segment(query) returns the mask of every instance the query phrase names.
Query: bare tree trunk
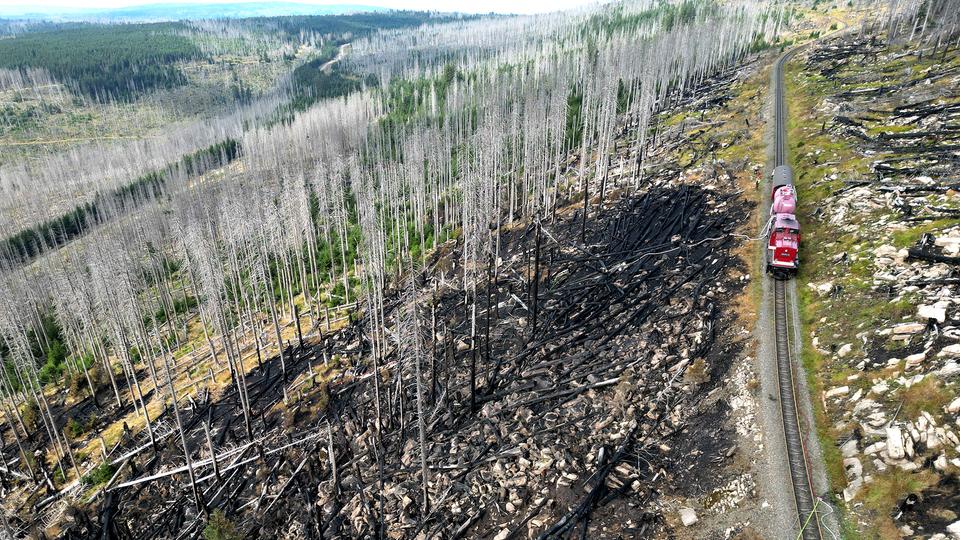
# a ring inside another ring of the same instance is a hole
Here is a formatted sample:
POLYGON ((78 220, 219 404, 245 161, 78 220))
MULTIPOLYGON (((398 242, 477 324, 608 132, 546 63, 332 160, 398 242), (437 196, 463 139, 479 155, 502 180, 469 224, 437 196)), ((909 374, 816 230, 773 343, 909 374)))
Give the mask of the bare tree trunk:
POLYGON ((471 360, 470 367, 470 411, 473 412, 476 410, 476 378, 477 364, 476 335, 476 306, 475 289, 470 300, 471 311, 470 318, 471 322, 470 339, 471 360))
POLYGON ((412 329, 413 333, 413 346, 415 361, 415 371, 416 383, 415 388, 419 438, 423 508, 421 515, 425 516, 429 515, 429 473, 427 462, 426 427, 424 413, 421 365, 422 361, 421 333, 415 285, 413 284, 412 269, 411 271, 411 291, 413 296, 411 300, 411 309, 413 321, 412 329))
POLYGON ((122 402, 114 373, 108 357, 99 341, 94 342, 93 339, 88 336, 88 341, 95 356, 99 356, 104 370, 108 375, 116 400, 118 408, 122 406, 122 402))
POLYGON ((431 348, 430 369, 431 373, 430 394, 430 401, 433 402, 436 400, 437 379, 437 372, 436 359, 438 350, 436 337, 437 327, 437 316, 436 312, 437 292, 436 294, 437 286, 435 281, 434 286, 434 292, 431 303, 431 348))
POLYGON ((340 482, 335 451, 332 429, 329 420, 327 420, 328 450, 328 457, 331 467, 332 489, 334 500, 338 497, 340 490, 340 482))
POLYGON ((169 363, 167 357, 167 353, 164 349, 161 354, 163 359, 168 387, 173 403, 173 407, 176 421, 187 465, 188 474, 196 506, 197 512, 201 514, 206 514, 206 509, 201 499, 200 494, 197 488, 196 481, 191 454, 183 428, 176 391, 172 378, 169 363))
POLYGON ((216 479, 220 482, 221 476, 210 431, 210 424, 209 418, 203 422, 206 440, 211 458, 212 465, 216 479))
MULTIPOLYGON (((14 413, 12 414, 5 400, 0 400, 2 402, 4 410, 4 414, 12 431, 20 453, 22 462, 27 468, 32 479, 36 482, 36 474, 31 465, 24 448, 16 426, 10 418, 15 417, 19 420, 19 411, 16 410, 15 403, 13 409, 14 413)), ((19 421, 22 427, 22 420, 19 421)))
POLYGON ((536 334, 538 319, 539 291, 540 260, 541 254, 541 224, 539 215, 536 220, 535 252, 532 282, 531 308, 532 312, 531 341, 536 334))

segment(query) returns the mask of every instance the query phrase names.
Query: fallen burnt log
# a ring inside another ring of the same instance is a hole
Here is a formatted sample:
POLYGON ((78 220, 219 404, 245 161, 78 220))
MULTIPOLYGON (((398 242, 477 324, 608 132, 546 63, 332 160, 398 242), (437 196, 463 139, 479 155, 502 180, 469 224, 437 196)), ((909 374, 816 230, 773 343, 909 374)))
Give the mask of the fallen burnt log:
MULTIPOLYGON (((722 364, 705 364, 709 382, 690 385, 684 374, 690 365, 716 356, 727 320, 723 306, 742 284, 730 277, 734 230, 749 211, 737 196, 691 186, 662 186, 594 212, 586 222, 585 242, 579 242, 582 221, 576 212, 559 212, 555 222, 502 232, 502 262, 481 275, 473 297, 463 289, 460 243, 447 245, 418 278, 415 293, 389 290, 382 314, 392 336, 403 336, 402 325, 413 309, 421 311, 431 330, 419 333, 420 357, 411 352, 409 336, 382 349, 379 372, 372 371, 369 313, 364 313, 341 331, 326 335, 329 350, 351 355, 351 365, 329 383, 327 407, 288 428, 325 440, 298 438, 291 442, 278 426, 282 378, 272 359, 246 376, 258 440, 247 442, 235 387, 184 421, 202 499, 210 509, 221 508, 244 534, 262 537, 473 537, 482 529, 515 534, 540 534, 561 520, 585 530, 612 521, 605 509, 618 500, 655 506, 657 485, 665 478, 632 467, 624 456, 642 451, 653 468, 673 467, 647 450, 684 422, 690 400, 722 377, 722 364), (428 478, 424 500, 416 426, 424 425, 428 478), (418 385, 413 358, 430 367, 430 384, 418 385), (416 406, 419 385, 433 397, 420 413, 416 406), (475 363, 476 396, 470 397, 470 363, 475 363), (215 473, 208 458, 213 451, 223 456, 215 473), (440 280, 432 265, 454 268, 440 280), (652 489, 634 487, 644 477, 652 489), (318 428, 328 418, 334 429, 318 428)), ((183 464, 182 449, 171 443, 145 464, 141 458, 126 485, 115 490, 118 504, 114 520, 139 538, 200 538, 205 520, 194 512, 185 472, 168 467, 183 464)), ((314 346, 289 357, 288 374, 303 373, 323 351, 314 346)))
POLYGON ((921 193, 928 192, 941 193, 953 190, 960 190, 960 183, 938 183, 927 185, 891 184, 881 185, 876 188, 879 192, 894 193, 921 193))
POLYGON ((856 39, 833 39, 827 44, 812 49, 809 55, 809 63, 815 66, 822 75, 833 78, 836 73, 849 65, 859 57, 862 61, 879 53, 882 48, 880 43, 872 39, 854 38, 856 39))
POLYGON ((852 127, 860 128, 864 128, 864 124, 858 120, 842 115, 836 115, 833 119, 834 123, 840 125, 844 125, 852 127))
POLYGON ((927 138, 936 139, 955 138, 960 136, 960 131, 950 126, 943 126, 940 130, 928 131, 904 132, 889 132, 883 131, 878 134, 878 139, 891 141, 898 140, 905 140, 927 138))
POLYGON ((944 263, 954 265, 960 265, 960 257, 945 256, 926 249, 915 247, 908 248, 908 259, 922 260, 923 261, 944 263))
MULTIPOLYGON (((256 442, 239 446, 237 451, 223 449, 222 445, 245 440, 247 436, 234 385, 214 402, 204 399, 181 406, 185 436, 192 451, 197 479, 202 488, 202 500, 211 508, 231 509, 241 506, 240 497, 246 488, 257 483, 258 468, 250 465, 254 463, 263 463, 272 468, 283 464, 282 450, 290 446, 279 433, 271 432, 270 427, 278 422, 275 414, 263 414, 281 398, 282 373, 273 364, 279 364, 279 357, 274 357, 247 374, 251 408, 259 413, 261 431, 268 434, 256 442), (220 476, 210 472, 211 458, 201 454, 212 446, 214 437, 207 438, 207 424, 212 425, 215 434, 220 476)), ((117 509, 112 513, 111 525, 114 529, 129 532, 111 538, 200 538, 205 520, 194 512, 186 477, 186 467, 176 467, 165 473, 159 467, 183 462, 183 446, 159 441, 155 452, 147 454, 136 449, 121 456, 123 461, 130 460, 131 473, 107 493, 107 500, 112 500, 117 509), (153 516, 150 520, 142 520, 143 515, 153 516)), ((310 363, 319 354, 319 347, 287 349, 288 374, 292 377, 307 370, 310 363)), ((294 445, 306 442, 298 439, 294 445)))
MULTIPOLYGON (((710 210, 715 203, 737 206, 734 200, 691 187, 657 190, 604 211, 597 222, 591 222, 586 244, 576 244, 578 218, 571 215, 545 227, 538 297, 531 298, 531 282, 519 268, 533 269, 535 236, 530 229, 507 233, 502 239, 508 254, 495 282, 478 284, 478 292, 490 285, 491 309, 478 308, 477 321, 491 320, 490 339, 477 338, 476 351, 491 347, 491 366, 478 354, 478 411, 471 411, 465 365, 470 363, 469 321, 463 291, 448 289, 439 293, 438 325, 462 344, 452 358, 439 353, 441 403, 430 415, 430 470, 448 472, 432 476, 429 487, 432 503, 428 513, 410 491, 417 477, 412 458, 417 452, 412 438, 413 411, 396 405, 385 423, 395 427, 378 435, 372 412, 376 401, 370 378, 334 392, 333 414, 340 418, 351 443, 336 450, 355 466, 337 499, 325 496, 323 522, 335 522, 344 536, 364 536, 385 523, 390 535, 415 536, 415 530, 430 537, 470 535, 470 527, 499 528, 507 535, 525 522, 530 530, 541 530, 549 516, 561 516, 552 493, 555 489, 589 492, 588 486, 570 478, 589 475, 581 463, 592 463, 601 439, 622 444, 630 422, 639 423, 644 434, 656 441, 659 429, 635 411, 617 420, 613 398, 615 386, 635 385, 637 410, 663 390, 669 379, 682 380, 684 368, 703 350, 710 350, 716 338, 713 321, 718 279, 729 266, 725 250, 732 247, 730 214, 710 210), (570 454, 560 467, 537 467, 543 455, 570 454), (534 335, 528 336, 534 305, 541 316, 534 335), (593 418, 605 426, 591 434, 582 428, 593 418), (528 500, 530 495, 545 490, 546 495, 528 500), (402 523, 419 524, 406 530, 402 523)), ((399 377, 392 380, 406 399, 390 399, 395 405, 414 402, 413 383, 399 377)), ((666 406, 652 417, 672 420, 675 409, 666 406)), ((605 498, 598 491, 589 508, 605 498)))
POLYGON ((874 171, 880 174, 892 176, 915 176, 928 175, 940 171, 944 173, 952 172, 950 169, 952 162, 960 162, 960 159, 954 158, 950 155, 940 155, 937 160, 928 155, 924 158, 919 158, 907 157, 900 159, 895 158, 876 162, 873 166, 874 171), (894 163, 910 163, 912 162, 920 162, 901 166, 895 166, 894 163))

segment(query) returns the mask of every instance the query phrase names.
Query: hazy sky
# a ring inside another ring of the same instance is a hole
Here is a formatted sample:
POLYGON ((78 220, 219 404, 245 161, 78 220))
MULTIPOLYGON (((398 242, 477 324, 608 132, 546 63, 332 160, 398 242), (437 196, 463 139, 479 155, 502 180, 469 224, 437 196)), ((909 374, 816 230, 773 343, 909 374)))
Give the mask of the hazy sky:
MULTIPOLYGON (((561 10, 592 3, 593 0, 439 0, 280 0, 311 4, 349 4, 379 6, 396 9, 412 9, 471 12, 490 12, 531 13, 561 10)), ((32 7, 113 8, 135 5, 165 3, 198 3, 205 4, 231 2, 243 2, 248 0, 34 0, 27 2, 23 0, 0 0, 0 6, 27 5, 32 7)))

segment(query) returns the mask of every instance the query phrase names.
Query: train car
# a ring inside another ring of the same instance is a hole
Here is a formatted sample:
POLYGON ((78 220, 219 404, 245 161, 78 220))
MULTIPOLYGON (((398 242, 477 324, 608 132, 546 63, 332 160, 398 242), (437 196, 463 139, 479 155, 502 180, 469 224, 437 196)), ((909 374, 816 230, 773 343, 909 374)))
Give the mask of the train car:
POLYGON ((787 214, 794 215, 796 211, 797 201, 796 195, 792 186, 784 185, 775 190, 773 196, 773 202, 771 206, 771 215, 776 214, 787 214))
POLYGON ((788 165, 781 165, 774 168, 772 179, 773 177, 771 199, 780 187, 789 186, 792 188, 794 186, 793 179, 792 168, 788 165))
POLYGON ((798 271, 799 265, 800 226, 795 216, 797 205, 797 198, 793 178, 792 168, 788 165, 776 166, 772 174, 771 207, 770 211, 771 215, 767 240, 766 270, 777 279, 788 279, 798 271))
POLYGON ((777 279, 788 279, 798 271, 799 265, 800 225, 793 214, 774 214, 771 219, 766 260, 767 272, 772 274, 777 279))

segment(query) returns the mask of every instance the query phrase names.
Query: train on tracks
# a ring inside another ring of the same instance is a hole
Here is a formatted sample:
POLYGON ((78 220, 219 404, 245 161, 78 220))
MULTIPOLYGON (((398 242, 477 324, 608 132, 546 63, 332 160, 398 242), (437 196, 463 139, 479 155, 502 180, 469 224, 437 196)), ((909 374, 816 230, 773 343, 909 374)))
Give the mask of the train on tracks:
POLYGON ((799 269, 800 225, 796 218, 797 198, 791 166, 781 164, 774 169, 772 177, 771 206, 767 237, 766 270, 778 280, 788 279, 795 275, 799 269))

